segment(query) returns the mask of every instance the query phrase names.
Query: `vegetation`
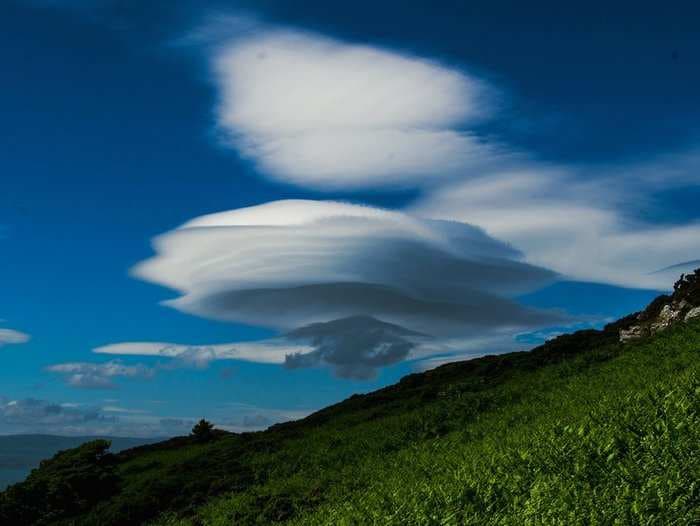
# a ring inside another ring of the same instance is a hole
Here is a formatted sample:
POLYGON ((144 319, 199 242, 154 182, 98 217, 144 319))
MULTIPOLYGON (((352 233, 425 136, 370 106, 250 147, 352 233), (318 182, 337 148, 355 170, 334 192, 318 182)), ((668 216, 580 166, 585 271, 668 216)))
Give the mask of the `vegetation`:
POLYGON ((213 435, 214 425, 202 418, 192 429, 192 436, 199 442, 206 442, 212 439, 213 435))
POLYGON ((193 435, 133 449, 111 456, 89 444, 43 464, 25 481, 0 494, 0 524, 67 524, 96 525, 149 523, 162 526, 215 525, 356 525, 667 524, 696 524, 700 515, 700 320, 678 325, 655 336, 624 345, 618 342, 618 331, 631 317, 598 331, 583 331, 554 340, 530 352, 488 357, 446 365, 431 371, 407 376, 396 385, 331 406, 300 421, 274 426, 265 432, 238 434, 211 431, 210 440, 200 441, 193 435), (104 480, 99 492, 85 492, 82 481, 104 480))
MULTIPOLYGON (((34 467, 39 466, 41 460, 51 457, 59 451, 77 447, 86 442, 95 439, 95 437, 70 437, 34 434, 29 435, 12 435, 0 436, 0 491, 4 490, 9 485, 25 479, 34 467)), ((159 439, 128 438, 118 437, 100 437, 111 442, 111 451, 118 451, 157 441, 159 439)))
POLYGON ((61 518, 78 514, 87 510, 98 502, 113 495, 117 490, 117 478, 114 472, 115 459, 113 455, 107 452, 112 443, 105 440, 96 440, 83 444, 77 448, 59 452, 50 460, 42 461, 39 468, 33 471, 24 483, 14 485, 2 494, 0 501, 0 524, 51 524, 61 518))

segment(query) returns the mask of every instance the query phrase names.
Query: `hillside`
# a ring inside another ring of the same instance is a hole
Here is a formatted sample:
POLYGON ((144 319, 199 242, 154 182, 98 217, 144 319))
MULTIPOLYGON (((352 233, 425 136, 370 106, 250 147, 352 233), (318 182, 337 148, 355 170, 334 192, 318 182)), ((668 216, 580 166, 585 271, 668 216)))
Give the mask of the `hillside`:
POLYGON ((0 495, 0 524, 69 524, 92 525, 153 523, 159 525, 341 525, 374 524, 416 525, 499 524, 694 524, 700 521, 700 345, 700 318, 690 314, 700 286, 700 271, 678 284, 673 296, 662 297, 644 311, 627 317, 599 331, 589 330, 559 337, 532 351, 495 356, 449 364, 427 372, 407 376, 397 384, 366 395, 357 395, 296 422, 277 425, 264 432, 240 434, 218 433, 205 443, 188 436, 112 454, 105 453, 106 443, 94 442, 54 457, 28 478, 0 495))
MULTIPOLYGON (((0 436, 0 490, 4 490, 8 485, 25 479, 32 469, 38 467, 41 460, 48 458, 60 451, 70 448, 74 448, 88 441, 93 440, 97 437, 61 436, 34 434, 26 434, 24 435, 10 435, 0 436)), ((103 437, 111 442, 112 451, 118 451, 157 441, 154 439, 113 437, 103 437)))

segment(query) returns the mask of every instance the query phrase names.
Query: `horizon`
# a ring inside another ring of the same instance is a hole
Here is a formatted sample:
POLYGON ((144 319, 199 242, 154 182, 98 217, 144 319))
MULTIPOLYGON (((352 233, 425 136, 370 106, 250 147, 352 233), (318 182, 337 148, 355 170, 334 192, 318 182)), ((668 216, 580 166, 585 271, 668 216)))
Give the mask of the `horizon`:
POLYGON ((339 3, 331 11, 315 0, 298 7, 271 1, 156 2, 11 0, 0 8, 0 51, 6 68, 0 101, 6 134, 0 146, 0 354, 4 360, 0 397, 0 435, 163 437, 186 434, 201 417, 228 431, 244 432, 299 418, 358 393, 366 393, 397 382, 403 376, 454 361, 530 349, 560 334, 597 327, 640 309, 700 264, 700 80, 697 6, 590 5, 575 12, 554 4, 435 5, 428 2, 339 3))

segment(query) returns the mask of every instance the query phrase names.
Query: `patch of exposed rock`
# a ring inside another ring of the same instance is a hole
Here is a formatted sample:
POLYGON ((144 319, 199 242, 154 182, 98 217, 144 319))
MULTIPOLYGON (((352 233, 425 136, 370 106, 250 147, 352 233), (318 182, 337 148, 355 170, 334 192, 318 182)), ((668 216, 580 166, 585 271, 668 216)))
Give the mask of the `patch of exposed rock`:
POLYGON ((684 321, 689 321, 692 319, 696 318, 700 318, 700 307, 695 307, 688 311, 685 316, 684 321))
POLYGON ((682 275, 680 279, 674 286, 674 291, 672 295, 663 295, 658 297, 644 310, 632 317, 629 323, 619 330, 619 340, 624 342, 650 336, 662 331, 677 323, 689 321, 696 318, 700 318, 700 269, 696 269, 692 274, 682 275))

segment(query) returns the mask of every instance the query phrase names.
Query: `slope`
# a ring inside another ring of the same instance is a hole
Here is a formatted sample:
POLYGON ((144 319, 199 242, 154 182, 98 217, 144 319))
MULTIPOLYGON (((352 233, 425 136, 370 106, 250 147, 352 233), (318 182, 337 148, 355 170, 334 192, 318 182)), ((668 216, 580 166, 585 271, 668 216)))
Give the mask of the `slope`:
POLYGON ((640 323, 661 327, 650 318, 668 311, 662 304, 680 305, 679 297, 664 297, 645 310, 597 331, 590 330, 562 336, 530 352, 485 357, 407 376, 396 385, 331 406, 299 421, 275 426, 264 432, 241 434, 219 433, 205 444, 186 436, 108 456, 98 444, 47 463, 27 480, 0 495, 0 522, 15 524, 138 524, 151 521, 161 525, 344 524, 692 524, 700 519, 700 455, 700 320, 676 317, 660 330, 649 331, 623 344, 619 334, 640 323), (80 479, 104 480, 106 491, 80 491, 80 479), (42 500, 47 491, 71 496, 71 503, 42 500), (76 463, 84 467, 68 489, 64 489, 76 463))

